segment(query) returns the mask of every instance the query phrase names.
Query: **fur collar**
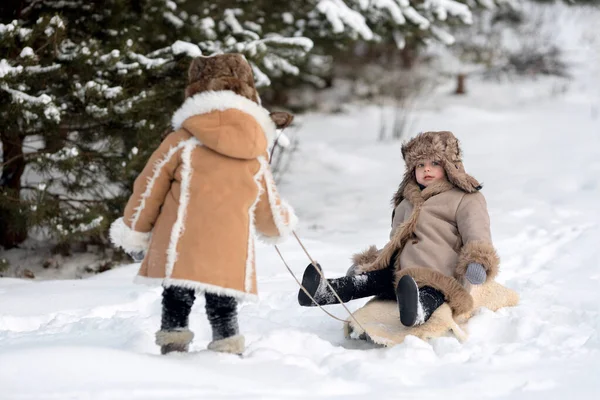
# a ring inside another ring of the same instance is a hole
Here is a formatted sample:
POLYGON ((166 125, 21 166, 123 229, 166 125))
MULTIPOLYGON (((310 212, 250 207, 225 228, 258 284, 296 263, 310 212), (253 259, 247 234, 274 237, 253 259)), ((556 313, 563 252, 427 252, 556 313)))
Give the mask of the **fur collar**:
POLYGON ((252 116, 259 124, 262 128, 266 136, 269 148, 272 144, 276 135, 276 127, 270 116, 269 112, 264 108, 252 101, 231 91, 205 91, 197 94, 186 99, 180 108, 173 114, 172 121, 172 125, 175 130, 179 129, 186 119, 195 115, 203 114, 215 111, 223 111, 229 109, 237 109, 252 116))
POLYGON ((412 181, 408 182, 403 191, 403 197, 405 198, 414 206, 418 205, 423 203, 430 198, 436 195, 447 191, 455 187, 454 185, 446 179, 442 179, 429 185, 425 189, 421 190, 416 182, 412 181))

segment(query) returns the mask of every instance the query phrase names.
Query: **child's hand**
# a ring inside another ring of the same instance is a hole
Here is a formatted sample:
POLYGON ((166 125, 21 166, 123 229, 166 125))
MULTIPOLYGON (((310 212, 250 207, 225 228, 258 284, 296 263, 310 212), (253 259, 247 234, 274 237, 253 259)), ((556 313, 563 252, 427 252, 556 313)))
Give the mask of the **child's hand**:
POLYGON ((142 262, 145 256, 145 252, 144 251, 140 251, 138 252, 130 252, 128 253, 132 258, 135 262, 142 262))
POLYGON ((292 122, 294 118, 294 116, 286 112, 282 112, 280 111, 278 112, 272 112, 271 111, 270 116, 273 121, 278 129, 283 129, 290 125, 292 122))
POLYGON ((469 263, 467 269, 465 276, 470 283, 474 285, 480 285, 485 282, 487 278, 487 274, 482 264, 476 263, 469 263))
POLYGON ((347 276, 351 276, 358 275, 359 273, 358 269, 358 265, 354 264, 347 270, 346 275, 347 276))

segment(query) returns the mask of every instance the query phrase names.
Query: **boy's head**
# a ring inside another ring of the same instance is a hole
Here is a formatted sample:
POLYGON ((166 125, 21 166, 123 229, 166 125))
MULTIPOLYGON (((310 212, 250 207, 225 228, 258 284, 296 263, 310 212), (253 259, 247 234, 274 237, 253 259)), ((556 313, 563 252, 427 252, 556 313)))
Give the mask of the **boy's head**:
POLYGON ((425 187, 432 183, 446 178, 446 174, 441 162, 433 159, 423 159, 418 161, 416 165, 414 170, 416 181, 421 185, 425 187))
POLYGON ((188 85, 186 88, 186 97, 190 97, 198 93, 206 91, 218 91, 229 90, 254 102, 260 105, 260 99, 254 83, 253 72, 251 66, 242 54, 235 54, 220 54, 208 57, 198 57, 193 60, 188 71, 188 85))
POLYGON ((402 153, 406 166, 406 171, 399 189, 393 199, 396 206, 403 198, 404 189, 410 182, 426 186, 445 178, 457 188, 469 193, 479 190, 481 186, 477 180, 466 173, 462 160, 462 155, 458 140, 450 131, 434 131, 421 133, 402 146, 402 153))

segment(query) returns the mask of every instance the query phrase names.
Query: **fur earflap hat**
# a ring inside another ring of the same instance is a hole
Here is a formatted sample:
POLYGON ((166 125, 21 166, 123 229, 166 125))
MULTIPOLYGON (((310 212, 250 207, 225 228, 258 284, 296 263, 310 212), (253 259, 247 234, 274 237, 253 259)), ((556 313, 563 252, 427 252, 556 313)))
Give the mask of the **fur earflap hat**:
POLYGON ((473 177, 466 173, 462 160, 462 154, 459 142, 452 132, 446 131, 422 132, 402 146, 402 153, 406 166, 404 178, 397 193, 394 197, 394 205, 398 205, 402 201, 404 188, 410 183, 417 184, 414 172, 416 164, 421 160, 426 159, 434 160, 440 162, 445 170, 448 181, 458 188, 468 193, 472 193, 481 189, 480 183, 473 177))
MULTIPOLYGON (((246 59, 242 54, 229 53, 206 57, 202 56, 194 59, 191 64, 188 71, 188 84, 185 91, 186 98, 194 96, 196 94, 209 91, 231 91, 238 95, 242 96, 260 105, 261 103, 259 95, 255 87, 252 68, 246 59)), ((278 129, 283 129, 291 124, 293 120, 293 116, 286 112, 270 112, 270 116, 278 129)))
POLYGON ((260 104, 259 96, 255 87, 252 68, 248 62, 242 54, 220 54, 207 57, 202 56, 194 59, 191 64, 188 71, 188 85, 185 92, 186 97, 190 97, 198 93, 208 91, 231 91, 256 103, 260 104))

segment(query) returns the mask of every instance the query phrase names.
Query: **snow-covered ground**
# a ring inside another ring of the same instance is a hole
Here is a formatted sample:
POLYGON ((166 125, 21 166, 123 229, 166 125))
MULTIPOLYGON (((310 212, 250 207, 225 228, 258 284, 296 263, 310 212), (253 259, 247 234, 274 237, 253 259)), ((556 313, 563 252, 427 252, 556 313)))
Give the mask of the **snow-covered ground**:
MULTIPOLYGON (((197 335, 190 354, 161 356, 153 342, 160 316, 160 290, 131 284, 137 265, 129 265, 85 280, 33 281, 0 278, 0 386, 2 399, 46 399, 299 398, 303 397, 456 398, 504 397, 514 399, 597 398, 600 388, 598 373, 600 369, 600 206, 600 119, 592 113, 593 93, 574 83, 565 94, 552 95, 559 81, 549 79, 517 85, 473 84, 469 97, 457 98, 441 94, 418 114, 416 130, 453 130, 463 142, 467 170, 484 182, 492 220, 494 239, 503 261, 499 281, 521 293, 521 305, 494 313, 483 309, 469 322, 470 339, 462 345, 452 336, 425 342, 413 338, 393 348, 383 349, 344 339, 341 324, 314 308, 300 308, 296 303, 297 287, 270 246, 258 246, 260 303, 242 305, 239 320, 248 345, 243 358, 204 351, 211 335, 201 300, 196 304, 190 325, 197 335)), ((351 106, 347 113, 335 115, 309 115, 300 119, 300 147, 281 189, 303 219, 298 233, 330 277, 345 273, 351 253, 370 244, 384 245, 390 222, 390 200, 403 172, 398 142, 377 142, 379 109, 351 106)), ((297 244, 289 240, 281 249, 299 277, 308 262, 297 244)), ((330 311, 344 318, 342 306, 333 306, 330 311)), ((353 310, 365 303, 357 300, 348 306, 353 310)))
MULTIPOLYGON (((460 98, 448 95, 452 86, 443 87, 417 111, 414 133, 425 130, 452 130, 462 141, 467 171, 483 182, 491 215, 494 240, 503 261, 498 281, 521 293, 520 306, 498 311, 481 310, 468 324, 470 339, 462 344, 451 336, 426 342, 409 337, 403 344, 387 349, 343 338, 342 324, 313 308, 300 308, 296 302, 297 286, 271 247, 258 245, 259 303, 241 305, 240 324, 248 345, 243 358, 204 351, 211 335, 201 298, 194 307, 190 325, 196 336, 189 354, 160 356, 153 340, 160 321, 160 290, 131 284, 138 265, 127 265, 88 279, 39 281, 0 278, 0 399, 166 399, 409 398, 597 399, 600 394, 600 173, 600 90, 594 69, 598 59, 590 58, 573 82, 551 79, 508 84, 469 82, 470 95, 460 98)), ((354 106, 337 115, 310 114, 299 118, 299 149, 280 189, 302 219, 298 232, 329 277, 345 274, 352 253, 371 244, 384 245, 391 217, 390 200, 403 174, 399 142, 378 142, 380 111, 376 106, 354 106)), ((291 240, 280 248, 299 278, 308 262, 299 246, 291 240)), ((346 315, 341 305, 329 309, 343 319, 346 315)), ((362 300, 347 304, 352 311, 366 302, 362 300)))

